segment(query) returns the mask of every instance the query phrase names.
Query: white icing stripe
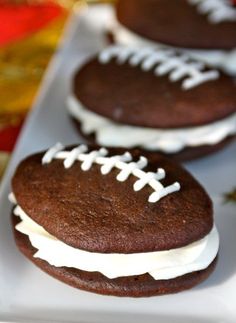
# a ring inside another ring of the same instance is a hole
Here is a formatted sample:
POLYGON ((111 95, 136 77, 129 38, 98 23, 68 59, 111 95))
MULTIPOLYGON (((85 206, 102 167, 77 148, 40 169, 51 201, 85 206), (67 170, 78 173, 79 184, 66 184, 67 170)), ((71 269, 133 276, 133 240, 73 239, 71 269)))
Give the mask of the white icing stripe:
POLYGON ((8 198, 11 203, 15 205, 16 203, 17 205, 17 202, 14 194, 11 192, 10 194, 9 192, 8 198))
POLYGON ((81 130, 86 135, 95 133, 96 141, 99 145, 130 148, 139 146, 149 150, 156 150, 167 153, 175 153, 180 151, 186 147, 197 147, 203 145, 214 145, 220 142, 230 135, 236 135, 236 113, 222 120, 206 125, 196 127, 177 129, 160 129, 139 127, 116 123, 109 119, 96 114, 84 107, 74 96, 70 96, 67 100, 68 109, 70 114, 81 123, 81 130))
POLYGON ((58 143, 49 149, 42 158, 42 164, 48 164, 54 159, 64 159, 64 167, 69 168, 77 161, 81 161, 81 169, 84 171, 88 171, 94 163, 101 165, 101 173, 104 175, 109 173, 114 168, 120 169, 120 171, 116 178, 118 181, 125 182, 131 174, 139 179, 134 183, 133 187, 135 191, 141 190, 144 186, 149 185, 154 191, 149 197, 148 201, 151 203, 155 203, 165 196, 172 193, 180 190, 180 184, 176 182, 171 185, 164 187, 159 181, 165 177, 165 171, 162 169, 157 169, 157 173, 143 171, 142 169, 146 167, 149 161, 145 157, 141 156, 137 162, 132 161, 132 157, 128 151, 122 155, 107 157, 108 153, 107 149, 103 148, 87 153, 88 147, 84 145, 81 145, 69 151, 61 151, 65 147, 60 143, 58 143))
POLYGON ((57 143, 56 145, 49 150, 47 152, 43 157, 42 162, 42 164, 47 164, 51 162, 56 155, 58 155, 57 153, 65 147, 60 143, 57 143))
POLYGON ((208 19, 210 23, 220 23, 226 21, 231 21, 236 22, 236 9, 234 8, 231 0, 188 0, 189 3, 197 6, 199 13, 208 15, 208 19))
POLYGON ((215 80, 219 78, 219 71, 215 70, 204 71, 205 66, 203 63, 190 60, 190 57, 185 54, 178 54, 172 50, 160 48, 156 49, 151 47, 149 48, 132 47, 128 48, 123 46, 116 45, 114 46, 110 46, 104 49, 99 55, 99 61, 103 64, 108 63, 112 58, 116 58, 119 65, 127 62, 132 66, 136 66, 140 65, 143 71, 148 71, 153 69, 156 76, 163 76, 169 74, 169 80, 172 82, 176 82, 182 80, 182 87, 184 90, 188 90, 206 82, 215 80))
MULTIPOLYGON (((92 167, 93 163, 96 163, 97 159, 97 158, 106 156, 108 153, 108 151, 104 148, 102 148, 98 150, 100 151, 93 151, 87 154, 78 154, 77 156, 78 160, 82 161, 81 168, 83 171, 87 171, 92 167)), ((76 161, 76 158, 75 159, 76 161)))
POLYGON ((101 168, 101 173, 104 175, 108 174, 115 166, 119 161, 122 162, 128 162, 132 160, 132 157, 130 153, 129 152, 125 152, 123 155, 119 155, 110 157, 110 159, 109 159, 102 157, 97 158, 97 163, 103 166, 101 168))
POLYGON ((196 49, 178 48, 169 46, 146 39, 135 33, 129 30, 122 25, 117 22, 118 21, 113 20, 113 25, 112 23, 111 29, 115 39, 116 43, 127 46, 140 46, 145 47, 149 46, 154 47, 158 47, 176 51, 181 51, 182 53, 186 53, 190 56, 196 59, 204 62, 210 66, 220 68, 224 70, 227 73, 231 75, 236 75, 236 49, 228 50, 229 51, 223 50, 208 50, 196 49))
POLYGON ((73 149, 68 155, 65 159, 64 162, 64 167, 66 168, 70 168, 73 164, 78 155, 87 151, 87 146, 85 145, 80 145, 80 146, 73 149))
POLYGON ((22 221, 16 226, 16 230, 28 236, 32 245, 38 250, 34 255, 35 258, 40 258, 57 267, 71 267, 90 272, 98 271, 110 279, 143 274, 148 273, 156 280, 167 279, 171 279, 192 272, 207 268, 217 255, 219 247, 219 237, 215 225, 209 234, 202 239, 181 248, 173 249, 165 251, 127 254, 106 254, 90 252, 74 248, 64 243, 51 235, 35 222, 18 206, 14 210, 15 215, 20 217, 22 221))

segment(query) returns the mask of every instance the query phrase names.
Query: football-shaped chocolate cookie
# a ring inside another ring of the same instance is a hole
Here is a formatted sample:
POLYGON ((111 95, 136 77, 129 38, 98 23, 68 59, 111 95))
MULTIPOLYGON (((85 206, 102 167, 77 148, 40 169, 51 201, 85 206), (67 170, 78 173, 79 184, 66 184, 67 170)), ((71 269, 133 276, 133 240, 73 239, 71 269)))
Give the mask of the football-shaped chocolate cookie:
POLYGON ((71 116, 79 123, 81 132, 87 137, 92 134, 97 144, 108 146, 140 147, 150 150, 154 150, 173 155, 181 159, 191 159, 207 153, 218 148, 236 133, 236 86, 232 78, 218 71, 207 68, 203 63, 191 59, 186 55, 171 50, 161 49, 114 46, 110 46, 102 51, 99 55, 88 62, 77 71, 73 80, 72 92, 68 99, 68 108, 71 116))
POLYGON ((232 0, 218 0, 214 1, 208 0, 177 0, 173 1, 169 0, 119 0, 116 9, 117 17, 121 24, 135 33, 145 38, 158 42, 174 46, 186 48, 211 49, 224 49, 229 50, 236 47, 236 10, 231 1, 232 0))
POLYGON ((223 67, 229 72, 236 73, 236 8, 231 0, 177 0, 173 1, 169 0, 118 0, 116 7, 116 20, 112 31, 117 42, 128 45, 135 45, 147 43, 164 44, 184 49, 192 49, 192 54, 200 57, 210 63, 223 67))
POLYGON ((64 148, 61 144, 57 144, 46 152, 33 155, 21 162, 16 171, 12 181, 12 192, 9 198, 15 205, 12 216, 16 242, 20 250, 39 267, 53 276, 75 287, 98 293, 120 296, 148 296, 176 292, 189 288, 205 279, 214 268, 219 246, 218 233, 213 221, 212 204, 207 194, 197 181, 186 171, 178 165, 159 154, 134 149, 128 151, 121 148, 108 149, 81 145, 77 147, 64 148))

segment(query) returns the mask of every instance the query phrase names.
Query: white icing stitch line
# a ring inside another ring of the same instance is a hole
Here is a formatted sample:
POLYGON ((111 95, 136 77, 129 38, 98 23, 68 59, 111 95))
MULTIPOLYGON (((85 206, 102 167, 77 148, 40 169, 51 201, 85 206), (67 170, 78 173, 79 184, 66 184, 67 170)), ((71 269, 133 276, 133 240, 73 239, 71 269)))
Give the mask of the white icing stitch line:
POLYGON ((17 204, 17 202, 14 194, 13 193, 12 191, 10 194, 9 192, 8 198, 11 203, 15 205, 17 204))
POLYGON ((130 47, 115 45, 105 48, 99 55, 99 63, 105 64, 111 61, 111 59, 116 58, 117 64, 123 64, 127 62, 132 66, 136 66, 140 65, 143 71, 147 71, 154 70, 154 74, 157 76, 163 76, 169 74, 169 80, 172 82, 176 82, 182 79, 182 87, 184 90, 188 90, 206 82, 215 80, 219 78, 219 71, 215 70, 210 70, 204 71, 205 66, 203 62, 194 61, 186 54, 179 54, 173 50, 160 48, 151 48, 130 47))
POLYGON ((77 161, 81 161, 81 169, 84 171, 88 171, 94 163, 101 165, 101 173, 104 175, 108 174, 114 167, 120 170, 120 171, 116 178, 117 180, 122 182, 127 180, 131 174, 139 179, 134 183, 133 187, 135 191, 141 190, 144 186, 149 185, 154 191, 149 197, 148 201, 151 203, 155 203, 165 196, 172 193, 180 190, 180 184, 176 182, 166 187, 161 184, 160 180, 165 178, 165 171, 161 168, 157 169, 157 173, 151 172, 146 172, 142 169, 147 166, 148 162, 146 157, 141 156, 137 162, 134 162, 130 153, 126 152, 122 155, 107 157, 108 153, 107 149, 103 148, 86 153, 89 148, 85 145, 80 145, 70 151, 63 151, 64 147, 60 142, 48 150, 42 158, 42 165, 51 163, 53 159, 64 159, 64 167, 68 169, 77 161))
POLYGON ((236 10, 233 6, 231 1, 229 0, 188 0, 190 4, 195 5, 196 5, 199 12, 199 13, 208 15, 209 22, 215 24, 220 23, 226 21, 231 21, 236 22, 236 10))

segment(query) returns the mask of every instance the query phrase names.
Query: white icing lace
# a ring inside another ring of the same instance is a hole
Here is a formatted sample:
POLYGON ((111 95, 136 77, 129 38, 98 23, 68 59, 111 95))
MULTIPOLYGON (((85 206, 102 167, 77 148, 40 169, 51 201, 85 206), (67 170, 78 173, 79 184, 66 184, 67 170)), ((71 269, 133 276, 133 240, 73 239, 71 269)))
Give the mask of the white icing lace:
POLYGON ((174 82, 182 80, 182 87, 185 91, 208 81, 215 80, 219 77, 219 72, 216 70, 203 71, 205 67, 204 63, 190 60, 189 56, 185 54, 178 54, 173 50, 166 49, 124 47, 125 46, 111 46, 104 49, 99 55, 99 62, 106 65, 112 58, 116 58, 117 63, 120 64, 127 62, 132 66, 136 66, 140 65, 143 71, 149 71, 153 69, 156 76, 163 76, 169 74, 169 81, 174 82))
POLYGON ((180 184, 177 182, 165 187, 161 184, 160 180, 165 178, 165 171, 161 168, 157 169, 157 173, 151 172, 146 172, 142 169, 147 166, 148 162, 146 157, 141 156, 137 162, 134 162, 130 153, 126 152, 122 155, 107 157, 108 153, 107 149, 103 148, 89 152, 87 145, 80 145, 70 151, 63 151, 64 147, 60 142, 48 150, 42 158, 42 164, 48 164, 54 159, 64 159, 63 163, 65 168, 71 167, 75 161, 81 161, 81 169, 84 171, 88 171, 94 163, 101 165, 101 173, 104 175, 109 173, 114 168, 121 170, 115 179, 122 182, 128 179, 129 176, 132 175, 138 178, 133 187, 135 191, 141 190, 144 186, 149 185, 154 191, 149 197, 148 202, 154 203, 158 201, 163 197, 169 194, 180 190, 180 184))
POLYGON ((11 192, 10 194, 9 192, 8 198, 11 203, 15 205, 17 204, 17 202, 15 196, 13 192, 11 192))
POLYGON ((226 21, 236 21, 236 10, 233 6, 230 0, 188 0, 190 4, 196 5, 198 10, 201 14, 207 14, 208 18, 211 23, 218 23, 226 21))

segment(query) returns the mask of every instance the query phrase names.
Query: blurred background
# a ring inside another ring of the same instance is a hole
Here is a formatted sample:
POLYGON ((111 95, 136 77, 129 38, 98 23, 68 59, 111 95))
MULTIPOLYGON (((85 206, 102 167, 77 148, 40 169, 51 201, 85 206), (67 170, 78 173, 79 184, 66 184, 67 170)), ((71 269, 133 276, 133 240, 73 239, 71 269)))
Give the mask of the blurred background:
POLYGON ((91 5, 97 2, 113 2, 109 1, 60 0, 56 1, 44 0, 32 0, 26 1, 22 0, 4 1, 0 1, 0 74, 0 93, 1 97, 0 112, 0 180, 2 176, 28 111, 31 107, 46 68, 52 56, 56 50, 68 17, 73 11, 78 10, 80 6, 86 2, 91 5))

